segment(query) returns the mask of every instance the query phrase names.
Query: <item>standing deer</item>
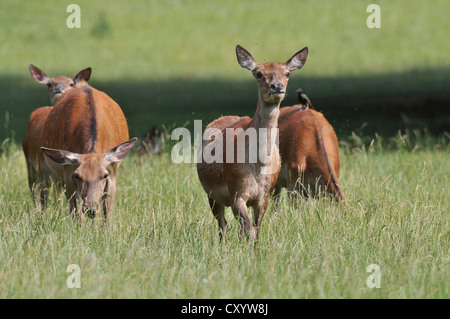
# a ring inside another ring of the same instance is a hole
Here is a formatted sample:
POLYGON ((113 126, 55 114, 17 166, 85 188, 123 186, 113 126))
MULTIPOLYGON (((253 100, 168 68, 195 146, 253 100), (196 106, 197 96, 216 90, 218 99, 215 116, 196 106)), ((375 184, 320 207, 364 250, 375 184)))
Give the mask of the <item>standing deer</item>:
POLYGON ((137 140, 136 138, 129 140, 128 126, 121 108, 108 95, 89 86, 85 85, 68 91, 59 98, 46 117, 29 124, 30 130, 41 132, 40 137, 35 139, 36 146, 31 153, 25 152, 27 159, 37 170, 36 180, 32 181, 36 186, 41 198, 41 202, 44 206, 48 197, 48 189, 53 182, 64 186, 66 196, 69 201, 71 211, 78 210, 89 216, 95 216, 101 209, 106 219, 110 215, 116 191, 116 172, 121 161, 126 157, 137 140))
MULTIPOLYGON (((52 108, 51 106, 45 106, 39 108, 32 112, 29 122, 26 129, 22 145, 26 160, 28 176, 29 187, 33 195, 33 200, 35 197, 33 193, 37 177, 39 156, 41 152, 40 150, 42 130, 45 122, 52 108)), ((31 64, 30 63, 29 68, 32 77, 38 82, 47 86, 50 96, 53 105, 64 93, 77 87, 85 86, 91 75, 91 68, 87 68, 79 72, 73 79, 66 76, 58 76, 51 78, 46 75, 43 71, 31 64)))
MULTIPOLYGON (((245 232, 248 239, 259 238, 259 231, 262 218, 267 208, 269 195, 275 185, 281 166, 278 147, 270 134, 272 128, 277 129, 280 103, 284 98, 290 72, 301 69, 305 63, 308 53, 307 47, 298 52, 285 63, 257 63, 248 51, 237 44, 236 51, 237 59, 240 66, 252 72, 258 83, 258 99, 256 112, 253 118, 232 116, 222 117, 209 124, 207 128, 220 130, 223 139, 227 131, 234 130, 235 134, 231 142, 223 143, 223 161, 210 163, 200 161, 197 165, 198 176, 202 185, 208 196, 211 209, 219 225, 219 234, 221 239, 227 223, 224 214, 225 206, 231 206, 233 212, 240 224, 240 236, 245 232), (262 161, 258 159, 255 163, 249 160, 252 145, 245 138, 246 131, 251 128, 255 129, 259 143, 258 148, 268 150, 269 161, 262 161), (239 151, 245 153, 245 160, 240 162, 236 160, 236 155, 239 151), (253 227, 248 214, 248 207, 253 207, 254 221, 253 227), (242 150, 237 149, 237 141, 243 137, 245 141, 242 150), (235 158, 231 161, 226 161, 228 152, 233 152, 235 158)), ((202 153, 214 140, 204 140, 201 149, 202 153)))
POLYGON ((279 141, 282 166, 274 193, 278 196, 282 187, 286 187, 293 198, 299 193, 306 197, 310 195, 315 197, 317 189, 332 194, 337 201, 344 200, 344 194, 338 182, 340 165, 337 137, 333 128, 322 114, 312 109, 311 102, 300 88, 298 91, 300 104, 280 109, 279 123, 279 141))

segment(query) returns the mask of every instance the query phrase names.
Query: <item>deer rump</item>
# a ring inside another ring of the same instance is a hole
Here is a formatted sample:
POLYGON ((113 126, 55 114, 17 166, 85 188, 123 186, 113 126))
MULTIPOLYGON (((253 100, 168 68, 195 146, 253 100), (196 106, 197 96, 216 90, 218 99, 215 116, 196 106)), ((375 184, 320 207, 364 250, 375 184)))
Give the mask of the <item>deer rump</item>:
POLYGON ((42 136, 42 146, 48 148, 61 149, 76 153, 84 154, 93 152, 101 154, 126 141, 129 139, 128 126, 124 115, 119 105, 115 102, 106 94, 91 87, 81 87, 72 90, 63 95, 57 102, 49 114, 44 126, 42 136))
POLYGON ((280 108, 279 124, 280 144, 280 153, 282 162, 282 166, 276 186, 276 193, 279 193, 282 187, 286 187, 290 191, 297 190, 302 195, 307 197, 310 195, 315 196, 317 187, 320 186, 321 190, 333 194, 336 200, 343 200, 344 196, 341 188, 338 182, 340 165, 337 137, 333 128, 321 113, 309 108, 305 108, 300 105, 280 108))

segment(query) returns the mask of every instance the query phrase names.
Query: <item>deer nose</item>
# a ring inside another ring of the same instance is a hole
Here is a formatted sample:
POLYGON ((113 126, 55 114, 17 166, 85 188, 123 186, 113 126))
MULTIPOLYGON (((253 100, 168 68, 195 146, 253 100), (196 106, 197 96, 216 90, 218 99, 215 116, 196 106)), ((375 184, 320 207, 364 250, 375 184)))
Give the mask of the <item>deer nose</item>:
POLYGON ((89 217, 94 218, 96 214, 96 208, 88 205, 86 206, 85 206, 83 210, 85 215, 89 217))
POLYGON ((282 83, 273 83, 270 85, 270 89, 271 88, 273 92, 278 93, 282 93, 283 91, 283 87, 284 87, 282 83))
POLYGON ((55 87, 52 93, 54 95, 58 94, 62 94, 63 93, 63 89, 60 87, 55 87))

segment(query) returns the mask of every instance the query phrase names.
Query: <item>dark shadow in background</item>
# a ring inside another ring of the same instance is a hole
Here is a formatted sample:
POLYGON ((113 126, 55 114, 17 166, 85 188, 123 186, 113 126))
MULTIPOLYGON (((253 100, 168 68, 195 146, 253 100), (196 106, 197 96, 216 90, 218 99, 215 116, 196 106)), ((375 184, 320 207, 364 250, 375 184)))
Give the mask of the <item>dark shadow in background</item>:
MULTIPOLYGON (((376 133, 384 137, 391 137, 400 130, 411 129, 427 129, 431 134, 438 135, 444 132, 450 132, 450 66, 440 69, 416 70, 400 73, 361 77, 345 77, 333 78, 294 76, 289 83, 288 94, 282 106, 297 104, 296 88, 301 87, 310 98, 316 109, 322 112, 334 127, 340 139, 346 139, 354 130, 360 135, 372 136, 376 133)), ((140 136, 153 125, 164 125, 170 130, 179 126, 193 127, 193 120, 202 120, 204 127, 212 120, 222 115, 244 115, 253 116, 256 108, 257 88, 253 78, 243 81, 236 81, 219 79, 203 80, 194 79, 152 80, 137 81, 133 80, 126 80, 106 82, 95 81, 95 69, 90 85, 105 92, 120 104, 128 120, 131 136, 140 136)), ((11 77, 0 77, 0 142, 11 137, 17 142, 21 142, 30 114, 35 108, 49 104, 49 97, 45 87, 36 83, 27 74, 23 78, 11 77)))

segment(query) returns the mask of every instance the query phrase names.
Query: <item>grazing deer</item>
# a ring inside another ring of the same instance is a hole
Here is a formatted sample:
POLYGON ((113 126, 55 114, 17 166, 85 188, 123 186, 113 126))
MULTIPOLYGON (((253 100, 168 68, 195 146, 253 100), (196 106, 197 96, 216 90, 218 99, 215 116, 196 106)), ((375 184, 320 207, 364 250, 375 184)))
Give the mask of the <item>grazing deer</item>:
MULTIPOLYGON (((32 141, 36 144, 31 153, 25 152, 27 162, 31 162, 37 174, 30 177, 30 185, 35 185, 40 195, 41 202, 44 206, 48 197, 48 189, 52 183, 60 184, 65 187, 65 193, 70 205, 71 212, 77 209, 90 217, 102 210, 105 217, 109 217, 116 191, 116 172, 121 161, 126 157, 137 140, 136 138, 129 140, 128 127, 123 113, 119 105, 106 94, 87 85, 79 87, 68 91, 59 98, 53 107, 48 110, 46 115, 35 121, 31 121, 27 129, 33 130, 41 134, 32 141), (78 207, 77 200, 81 201, 78 207)), ((29 143, 24 140, 24 145, 29 143)))
MULTIPOLYGON (((224 214, 224 206, 231 206, 234 215, 239 220, 241 237, 244 232, 249 239, 258 238, 260 225, 268 204, 269 195, 275 185, 280 167, 280 160, 278 148, 271 134, 271 128, 277 129, 280 103, 284 98, 290 72, 301 69, 306 61, 308 51, 307 47, 298 52, 285 63, 257 63, 248 51, 237 44, 236 51, 237 59, 240 66, 252 72, 258 83, 258 99, 256 112, 253 118, 232 116, 222 117, 209 124, 207 129, 213 129, 220 130, 221 134, 217 139, 224 138, 231 130, 235 132, 232 140, 223 144, 223 161, 208 163, 201 160, 197 165, 198 175, 201 183, 209 198, 209 203, 212 211, 219 224, 219 234, 221 239, 227 223, 224 214), (254 162, 249 160, 252 147, 245 135, 248 129, 255 129, 259 141, 258 148, 268 150, 268 160, 264 161, 260 159, 254 162), (253 207, 254 221, 253 227, 249 217, 247 207, 253 207), (236 142, 244 137, 245 142, 242 149, 238 149, 236 142), (240 152, 245 154, 245 160, 238 162, 236 154, 240 152), (226 157, 231 151, 234 157, 231 161, 227 161, 226 157)), ((215 139, 204 140, 200 151, 205 151, 215 139)))
POLYGON ((336 200, 344 200, 344 194, 338 182, 340 165, 337 137, 333 128, 321 113, 314 110, 308 97, 299 88, 298 92, 300 104, 288 107, 280 108, 279 125, 279 141, 282 166, 274 193, 278 196, 282 187, 286 187, 294 199, 296 191, 306 197, 310 195, 315 196, 318 188, 325 192, 332 194, 336 200))
MULTIPOLYGON (((32 193, 35 186, 37 176, 39 155, 41 154, 40 148, 42 131, 45 122, 52 108, 51 106, 45 106, 39 108, 32 112, 29 122, 26 129, 22 145, 27 164, 28 178, 29 187, 32 193)), ((91 68, 87 68, 81 71, 72 79, 66 76, 58 76, 51 78, 46 75, 43 71, 31 64, 30 64, 29 68, 32 76, 37 82, 46 85, 48 88, 51 100, 53 105, 62 95, 64 93, 77 87, 85 86, 91 75, 91 68)))
POLYGON ((91 73, 91 68, 87 68, 79 72, 74 78, 70 78, 66 76, 57 76, 52 78, 48 77, 45 73, 34 65, 30 64, 29 69, 32 76, 35 81, 39 83, 47 86, 50 96, 53 105, 59 97, 64 93, 69 90, 86 84, 90 77, 91 73))

